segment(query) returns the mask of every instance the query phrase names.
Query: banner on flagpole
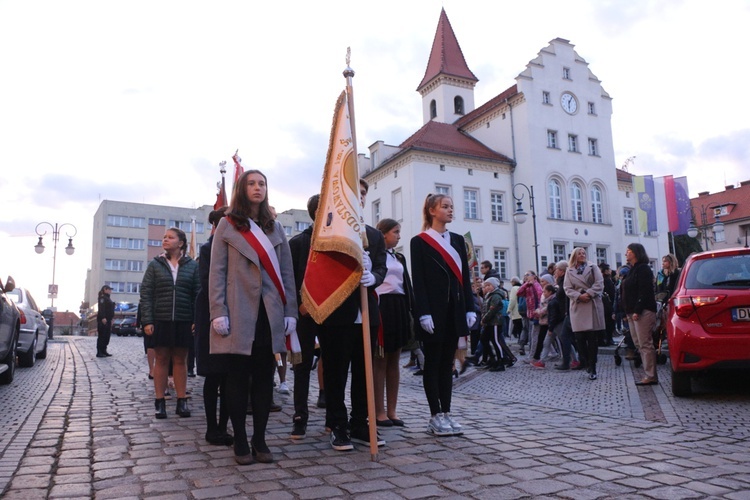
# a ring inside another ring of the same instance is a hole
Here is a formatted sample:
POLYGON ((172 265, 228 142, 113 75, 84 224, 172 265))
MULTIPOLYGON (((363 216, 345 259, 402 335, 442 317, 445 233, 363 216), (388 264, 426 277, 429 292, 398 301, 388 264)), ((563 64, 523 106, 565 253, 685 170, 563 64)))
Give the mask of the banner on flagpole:
POLYGON ((636 195, 637 203, 637 215, 639 232, 649 234, 658 230, 653 176, 649 175, 647 176, 637 176, 633 177, 633 184, 636 195))
POLYGON ((307 267, 301 289, 302 302, 316 323, 321 323, 346 300, 359 285, 362 273, 362 260, 363 246, 361 234, 363 230, 359 192, 359 177, 346 91, 341 93, 336 104, 322 184, 320 201, 316 215, 307 267))

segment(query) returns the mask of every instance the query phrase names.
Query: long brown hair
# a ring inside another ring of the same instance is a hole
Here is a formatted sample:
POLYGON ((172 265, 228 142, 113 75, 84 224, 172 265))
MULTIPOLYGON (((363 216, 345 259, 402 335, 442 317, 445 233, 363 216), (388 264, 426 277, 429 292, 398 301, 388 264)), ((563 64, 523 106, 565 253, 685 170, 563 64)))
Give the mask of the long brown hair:
POLYGON ((252 205, 247 195, 247 177, 252 174, 258 174, 262 176, 266 184, 266 197, 262 201, 258 209, 258 224, 264 232, 269 233, 273 230, 274 224, 274 218, 269 206, 268 197, 268 182, 266 177, 260 170, 247 170, 238 179, 234 186, 231 203, 227 215, 234 224, 240 230, 250 229, 248 219, 250 218, 252 205))
POLYGON ((423 222, 422 229, 424 230, 429 229, 432 225, 433 217, 430 210, 438 206, 444 198, 448 198, 452 200, 450 196, 446 194, 428 194, 425 200, 423 211, 423 222))

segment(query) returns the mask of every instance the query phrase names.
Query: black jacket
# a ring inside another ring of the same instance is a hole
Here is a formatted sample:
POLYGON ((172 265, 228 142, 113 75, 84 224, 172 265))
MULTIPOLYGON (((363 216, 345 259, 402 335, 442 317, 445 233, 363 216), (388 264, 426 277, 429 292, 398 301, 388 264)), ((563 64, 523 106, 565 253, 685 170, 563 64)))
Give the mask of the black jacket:
POLYGON ((654 291, 654 276, 650 266, 645 263, 640 263, 635 265, 625 277, 621 284, 621 296, 623 309, 626 314, 640 314, 645 310, 649 310, 655 312, 657 308, 654 291))
POLYGON ((106 294, 102 294, 101 298, 98 299, 97 322, 99 326, 103 326, 102 320, 106 319, 108 325, 111 325, 114 317, 115 303, 111 299, 110 295, 106 294))
POLYGON ((176 283, 174 282, 169 264, 164 256, 160 255, 156 257, 149 263, 141 285, 140 304, 143 326, 153 324, 157 321, 194 321, 194 310, 195 300, 200 287, 200 281, 197 263, 188 256, 184 256, 180 259, 176 283))

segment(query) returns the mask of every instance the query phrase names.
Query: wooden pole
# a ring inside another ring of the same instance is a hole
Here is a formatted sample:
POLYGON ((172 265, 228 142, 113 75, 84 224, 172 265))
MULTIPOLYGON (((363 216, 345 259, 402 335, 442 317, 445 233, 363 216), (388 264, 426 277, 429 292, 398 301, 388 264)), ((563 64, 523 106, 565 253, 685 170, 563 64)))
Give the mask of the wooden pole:
MULTIPOLYGON (((378 451, 374 391, 373 368, 368 302, 368 291, 364 285, 360 285, 361 311, 365 369, 368 415, 371 461, 378 461, 378 451)), ((352 143, 359 180, 358 163, 358 154, 356 136, 352 79, 355 73, 350 67, 350 48, 348 48, 346 59, 347 66, 343 73, 347 83, 346 87, 348 107, 352 137, 352 143)), ((367 248, 366 232, 364 223, 362 223, 361 235, 363 240, 363 248, 367 248)))

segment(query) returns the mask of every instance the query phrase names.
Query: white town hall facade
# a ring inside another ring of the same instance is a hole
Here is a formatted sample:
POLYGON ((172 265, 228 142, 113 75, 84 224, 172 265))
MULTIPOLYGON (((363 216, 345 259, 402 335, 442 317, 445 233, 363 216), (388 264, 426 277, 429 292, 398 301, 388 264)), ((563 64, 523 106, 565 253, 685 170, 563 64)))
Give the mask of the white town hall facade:
MULTIPOLYGON (((614 267, 624 262, 624 250, 630 242, 641 242, 654 262, 668 252, 667 233, 646 235, 638 232, 635 195, 632 191, 631 175, 615 166, 611 121, 612 100, 571 43, 559 38, 550 41, 516 78, 516 84, 480 106, 475 108, 473 90, 478 80, 469 69, 444 10, 440 17, 425 75, 417 90, 422 94, 424 126, 397 147, 379 141, 370 146, 370 158, 359 155, 360 170, 371 186, 364 212, 365 221, 374 226, 380 218, 394 218, 402 223, 401 249, 408 258, 408 241, 421 230, 423 201, 429 193, 444 192, 453 196, 455 220, 448 226, 452 232, 471 235, 479 260, 489 259, 506 279, 535 268, 534 227, 529 197, 533 189, 538 247, 538 268, 542 272, 548 263, 566 259, 575 246, 586 247, 590 260, 605 261, 614 267), (515 223, 513 215, 517 208, 513 187, 528 217, 525 223, 515 223)), ((662 194, 657 193, 657 218, 666 220, 662 194)))

